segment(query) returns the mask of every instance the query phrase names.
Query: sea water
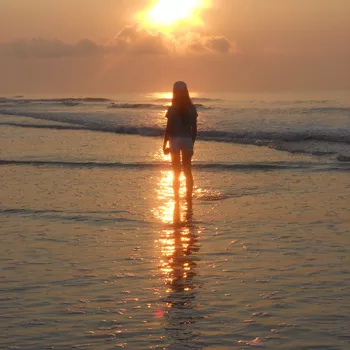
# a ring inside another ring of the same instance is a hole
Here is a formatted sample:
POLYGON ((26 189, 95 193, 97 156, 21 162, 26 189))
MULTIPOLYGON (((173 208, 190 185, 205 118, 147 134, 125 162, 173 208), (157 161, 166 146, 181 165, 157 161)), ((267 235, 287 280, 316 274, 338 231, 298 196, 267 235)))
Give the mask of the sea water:
POLYGON ((183 186, 179 204, 173 200, 170 160, 161 151, 165 121, 164 114, 170 102, 169 94, 139 94, 99 97, 9 97, 0 98, 1 245, 0 252, 0 347, 6 349, 153 349, 246 349, 258 347, 272 349, 348 349, 350 345, 348 310, 350 306, 349 245, 350 221, 349 209, 350 103, 345 92, 305 94, 193 94, 199 113, 199 137, 196 143, 193 165, 195 184, 193 203, 186 203, 183 186))

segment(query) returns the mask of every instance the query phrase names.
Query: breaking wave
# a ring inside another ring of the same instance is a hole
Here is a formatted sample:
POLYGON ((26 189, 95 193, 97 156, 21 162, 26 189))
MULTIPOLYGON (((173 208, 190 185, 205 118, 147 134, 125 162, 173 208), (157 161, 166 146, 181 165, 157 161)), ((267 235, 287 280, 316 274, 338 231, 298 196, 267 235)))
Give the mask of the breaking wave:
MULTIPOLYGON (((285 170, 299 170, 306 169, 320 172, 332 170, 341 171, 350 171, 350 167, 348 163, 341 164, 304 162, 263 162, 241 163, 198 163, 194 162, 193 167, 196 169, 206 171, 214 170, 229 171, 262 171, 285 170)), ((116 168, 133 169, 137 169, 144 170, 158 168, 170 169, 170 162, 160 162, 148 163, 144 162, 132 163, 110 162, 82 162, 35 160, 0 160, 0 166, 6 166, 10 165, 17 166, 34 166, 39 167, 43 166, 50 167, 81 168, 108 168, 112 169, 116 168)))
POLYGON ((12 103, 14 104, 35 103, 68 103, 66 104, 75 103, 99 103, 112 102, 112 100, 107 98, 86 97, 82 98, 45 98, 39 99, 19 98, 10 98, 0 97, 0 103, 3 104, 8 103, 8 104, 12 103))
MULTIPOLYGON (((350 144, 350 135, 339 133, 325 133, 308 131, 298 132, 270 132, 262 131, 258 132, 252 131, 241 131, 229 132, 209 130, 203 130, 198 133, 199 139, 205 141, 209 141, 244 144, 251 144, 259 146, 267 146, 284 142, 319 141, 334 143, 339 143, 350 144)), ((51 118, 40 118, 40 119, 69 122, 82 125, 59 125, 31 124, 8 122, 0 123, 0 125, 4 125, 27 128, 50 129, 63 130, 82 130, 122 134, 146 136, 162 136, 164 132, 162 128, 150 127, 104 125, 96 122, 83 122, 75 120, 55 120, 51 118)))
MULTIPOLYGON (((348 103, 344 104, 328 100, 318 100, 264 101, 254 100, 242 102, 196 96, 193 100, 197 109, 201 112, 199 132, 199 139, 205 141, 242 144, 264 146, 291 153, 305 153, 319 156, 336 155, 343 161, 350 153, 350 131, 349 127, 350 107, 348 103)), ((0 113, 9 116, 16 116, 22 118, 6 118, 0 119, 0 125, 12 127, 45 129, 104 132, 123 134, 158 137, 163 136, 164 129, 158 125, 160 115, 166 111, 170 102, 170 98, 149 99, 145 101, 121 101, 100 97, 27 99, 23 95, 10 98, 0 96, 0 113), (23 120, 22 117, 29 117, 37 120, 23 120), (39 123, 38 119, 50 122, 48 123, 39 123), (78 104, 82 107, 75 108, 78 104)))
MULTIPOLYGON (((270 146, 278 148, 279 144, 283 142, 319 141, 333 143, 350 144, 350 131, 345 129, 339 130, 318 130, 306 129, 298 131, 288 130, 276 131, 252 131, 247 130, 242 131, 238 130, 233 131, 207 130, 202 129, 198 135, 200 140, 209 141, 257 145, 258 146, 270 146)), ((23 111, 0 110, 0 114, 34 118, 40 120, 44 120, 53 122, 66 123, 66 125, 57 125, 51 124, 49 125, 27 124, 16 122, 4 122, 0 124, 4 125, 21 127, 26 128, 36 128, 64 130, 85 130, 123 134, 146 136, 162 136, 164 132, 163 128, 132 125, 119 125, 101 121, 101 120, 96 121, 83 119, 81 115, 75 114, 52 114, 23 111)))
MULTIPOLYGON (((221 99, 207 98, 203 98, 195 97, 190 99, 195 103, 202 102, 222 102, 226 100, 221 99)), ((154 99, 153 102, 170 102, 171 100, 171 98, 156 98, 158 99, 154 99)))
MULTIPOLYGON (((163 110, 167 109, 170 105, 164 105, 148 103, 111 103, 108 107, 108 108, 121 109, 156 109, 163 110)), ((199 109, 210 109, 213 107, 205 106, 202 104, 193 104, 199 109)))
POLYGON ((163 109, 166 107, 164 106, 155 104, 143 103, 111 103, 108 107, 108 108, 123 109, 145 109, 149 108, 156 109, 163 109))

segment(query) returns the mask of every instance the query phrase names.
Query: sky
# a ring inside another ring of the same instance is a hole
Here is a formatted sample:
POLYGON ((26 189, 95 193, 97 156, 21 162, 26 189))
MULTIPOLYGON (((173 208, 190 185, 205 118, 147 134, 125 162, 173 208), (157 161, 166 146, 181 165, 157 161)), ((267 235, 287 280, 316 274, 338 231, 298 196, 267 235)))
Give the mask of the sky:
POLYGON ((169 91, 173 82, 177 80, 185 80, 193 90, 207 92, 241 92, 350 89, 350 0, 0 0, 0 94, 109 94, 127 92, 169 91))

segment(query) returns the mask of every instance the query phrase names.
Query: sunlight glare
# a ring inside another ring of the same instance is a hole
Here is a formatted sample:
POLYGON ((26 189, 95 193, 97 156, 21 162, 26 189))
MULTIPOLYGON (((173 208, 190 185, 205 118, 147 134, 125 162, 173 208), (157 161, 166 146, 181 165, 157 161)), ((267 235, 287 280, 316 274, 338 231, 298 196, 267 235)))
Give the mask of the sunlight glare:
POLYGON ((142 21, 146 26, 156 28, 163 28, 163 30, 170 27, 174 26, 177 22, 184 21, 188 22, 192 25, 198 25, 202 23, 198 15, 199 10, 205 7, 207 0, 158 0, 154 6, 143 15, 143 19, 142 21))
POLYGON ((173 93, 171 92, 157 92, 159 93, 155 93, 155 97, 160 100, 171 100, 172 98, 173 93))
MULTIPOLYGON (((162 171, 162 177, 159 184, 159 188, 157 190, 157 198, 162 204, 152 210, 155 217, 159 220, 164 223, 172 223, 174 218, 173 216, 174 210, 174 205, 175 205, 173 197, 174 197, 172 185, 173 181, 173 171, 162 171)), ((185 178, 183 174, 181 174, 180 179, 181 183, 180 192, 180 196, 184 197, 186 192, 185 183, 185 178)), ((164 159, 169 157, 169 155, 163 155, 164 159)))
MULTIPOLYGON (((193 289, 191 280, 195 273, 196 262, 191 256, 196 247, 195 242, 194 233, 191 226, 187 221, 184 211, 181 216, 180 207, 178 207, 178 214, 174 214, 176 205, 172 186, 173 180, 173 173, 171 170, 161 171, 161 176, 155 189, 157 204, 152 210, 154 217, 165 225, 161 232, 160 238, 155 241, 159 249, 159 268, 163 276, 164 285, 166 286, 165 291, 168 294, 182 292, 188 293, 193 289)), ((185 178, 182 172, 181 177, 180 199, 184 197, 186 192, 185 183, 185 178)), ((167 307, 172 308, 174 304, 170 303, 167 307)))

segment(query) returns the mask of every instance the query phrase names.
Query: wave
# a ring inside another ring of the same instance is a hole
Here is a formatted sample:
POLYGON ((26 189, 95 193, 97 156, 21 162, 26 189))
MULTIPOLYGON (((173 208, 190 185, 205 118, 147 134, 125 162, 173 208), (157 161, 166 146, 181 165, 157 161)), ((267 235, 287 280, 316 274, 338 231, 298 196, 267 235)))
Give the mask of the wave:
POLYGON ((255 103, 271 105, 293 105, 312 104, 318 104, 316 105, 323 104, 331 103, 333 104, 337 102, 330 100, 322 100, 313 99, 309 100, 251 100, 247 102, 254 104, 255 103))
POLYGON ((10 98, 0 97, 0 103, 12 103, 16 104, 29 103, 63 103, 67 104, 80 103, 101 103, 112 102, 112 100, 107 98, 86 97, 80 98, 44 98, 40 99, 14 98, 10 98))
POLYGON ((123 109, 146 109, 150 108, 153 109, 164 109, 167 107, 165 106, 156 104, 142 103, 111 103, 108 107, 108 108, 123 109))
MULTIPOLYGON (((221 102, 226 101, 222 99, 206 98, 195 97, 190 99, 194 102, 221 102)), ((169 102, 173 99, 171 98, 156 98, 158 99, 154 99, 153 102, 169 102)))
POLYGON ((343 162, 350 162, 350 156, 342 155, 344 154, 340 154, 337 156, 337 160, 343 162))
POLYGON ((89 130, 89 129, 84 127, 71 125, 57 125, 37 124, 27 124, 23 123, 7 122, 0 122, 0 126, 2 125, 6 126, 19 127, 25 128, 44 129, 63 130, 89 130))
POLYGON ((38 209, 16 208, 8 208, 0 207, 0 213, 3 214, 35 214, 33 215, 40 214, 66 214, 66 213, 78 215, 84 214, 83 215, 89 214, 90 215, 109 214, 113 214, 128 213, 124 210, 118 210, 96 211, 77 211, 71 210, 65 209, 67 210, 49 209, 38 209))
POLYGON ((261 145, 268 145, 272 142, 290 142, 313 141, 320 141, 334 143, 341 143, 350 144, 350 133, 345 134, 342 132, 332 132, 304 130, 305 131, 283 131, 279 132, 267 131, 237 131, 233 132, 217 131, 203 131, 199 133, 202 140, 224 142, 243 143, 261 145))
MULTIPOLYGON (((111 103, 108 107, 108 108, 117 109, 154 109, 165 110, 170 106, 168 105, 164 105, 148 103, 111 103)), ((193 104, 199 109, 212 109, 212 107, 206 106, 202 104, 193 104)))
POLYGON ((334 103, 334 101, 328 100, 295 100, 291 102, 294 104, 319 104, 334 103))
MULTIPOLYGON (((143 103, 119 103, 113 100, 106 98, 96 98, 92 97, 76 98, 45 98, 41 99, 11 98, 0 97, 0 104, 13 104, 17 105, 35 103, 59 103, 68 106, 72 107, 84 103, 109 103, 108 108, 125 109, 165 109, 169 107, 169 104, 143 103)), ((212 107, 206 106, 200 103, 193 104, 198 108, 203 109, 211 109, 212 107)), ((158 99, 153 102, 169 102, 169 99, 158 99)), ((202 101, 214 101, 209 99, 195 99, 197 102, 202 101)))
MULTIPOLYGON (((347 130, 325 130, 281 131, 277 132, 271 131, 241 131, 201 130, 198 134, 200 140, 244 144, 251 144, 259 146, 270 146, 277 145, 281 142, 320 141, 324 142, 350 144, 350 132, 347 130)), ((80 128, 84 130, 115 133, 120 134, 127 134, 145 136, 162 136, 164 132, 163 128, 153 127, 148 127, 133 125, 119 125, 109 124, 97 121, 89 121, 82 119, 80 115, 61 114, 59 115, 47 115, 46 113, 26 112, 18 112, 0 109, 0 114, 29 117, 35 119, 71 124, 75 126, 49 125, 35 125, 31 127, 44 128, 50 128, 60 130, 72 129, 76 130, 80 128)), ((14 123, 2 123, 5 124, 11 124, 12 126, 29 127, 28 124, 14 123)))
POLYGON ((78 105, 80 105, 80 102, 70 101, 65 101, 60 103, 62 103, 62 104, 70 107, 78 105))
POLYGON ((341 112, 350 113, 350 107, 347 107, 339 106, 337 107, 314 107, 306 108, 299 110, 299 113, 304 114, 309 114, 310 112, 319 113, 339 112, 341 112))
MULTIPOLYGON (((350 131, 346 129, 325 129, 281 130, 277 131, 267 130, 237 130, 233 131, 211 130, 203 130, 203 127, 198 134, 198 139, 204 141, 263 146, 294 154, 307 154, 317 156, 329 156, 338 155, 342 161, 342 155, 348 156, 350 141, 350 131)), ((0 114, 20 116, 60 123, 59 125, 51 124, 26 123, 9 121, 0 122, 0 126, 4 125, 16 127, 44 129, 65 130, 100 132, 104 132, 129 135, 136 135, 148 137, 162 137, 164 134, 164 129, 156 126, 149 127, 137 125, 116 125, 117 121, 97 120, 87 119, 82 115, 70 113, 48 114, 45 112, 40 113, 28 111, 14 111, 0 109, 0 114)))
MULTIPOLYGON (((285 170, 301 170, 326 171, 330 170, 345 171, 350 171, 350 165, 347 163, 326 163, 304 162, 263 162, 241 163, 199 163, 193 162, 193 168, 198 170, 211 171, 219 170, 220 171, 262 171, 285 170)), ((110 162, 88 162, 58 161, 36 160, 0 160, 0 166, 19 166, 50 167, 79 168, 89 169, 94 168, 119 169, 136 169, 140 170, 155 169, 171 169, 170 162, 144 162, 132 163, 110 162)))
POLYGON ((191 99, 193 100, 191 101, 196 102, 221 102, 225 101, 225 100, 217 98, 216 99, 212 98, 202 98, 196 97, 191 99))
MULTIPOLYGON (((251 112, 256 112, 267 115, 271 114, 284 116, 292 114, 299 115, 304 115, 308 116, 316 113, 319 114, 325 114, 346 113, 350 118, 350 107, 345 106, 321 107, 284 107, 286 108, 278 107, 264 107, 260 106, 252 107, 243 107, 221 106, 214 107, 228 113, 232 113, 232 116, 239 114, 243 114, 251 112)), ((213 107, 209 107, 212 109, 213 107)))
POLYGON ((0 160, 0 166, 11 165, 16 165, 39 166, 63 167, 74 168, 144 168, 167 167, 170 165, 166 163, 127 163, 113 162, 115 163, 107 162, 80 162, 58 161, 32 160, 0 160))
MULTIPOLYGON (((338 104, 340 103, 335 101, 326 99, 320 100, 315 99, 301 100, 262 100, 257 99, 251 100, 243 100, 239 99, 233 100, 228 100, 217 98, 213 98, 195 97, 191 99, 195 103, 225 103, 230 102, 234 104, 238 103, 239 104, 246 103, 244 104, 257 105, 277 106, 280 105, 286 106, 301 105, 317 105, 315 106, 330 104, 338 104)), ((171 98, 158 98, 151 101, 158 102, 169 103, 171 102, 171 98)))
POLYGON ((126 218, 124 214, 130 214, 125 211, 85 211, 78 211, 62 210, 38 209, 16 208, 0 208, 0 215, 7 215, 5 216, 14 215, 18 215, 28 217, 33 217, 37 218, 39 216, 51 220, 56 220, 63 221, 61 220, 74 221, 84 222, 99 223, 111 223, 113 224, 117 222, 135 222, 144 223, 147 221, 138 220, 131 218, 126 218))

